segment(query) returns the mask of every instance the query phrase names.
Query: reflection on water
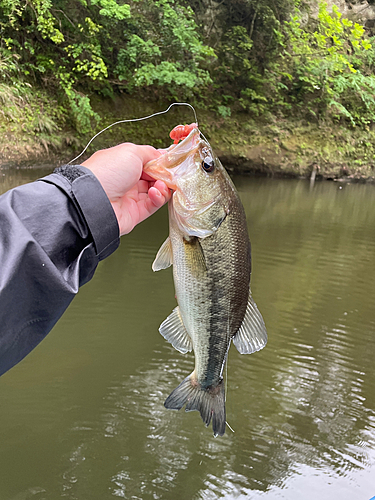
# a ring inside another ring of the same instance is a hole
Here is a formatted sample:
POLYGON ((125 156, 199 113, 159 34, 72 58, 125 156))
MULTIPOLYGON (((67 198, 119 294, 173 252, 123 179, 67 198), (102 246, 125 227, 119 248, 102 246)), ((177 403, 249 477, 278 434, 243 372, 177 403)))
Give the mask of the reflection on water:
POLYGON ((38 178, 43 177, 51 173, 56 166, 45 165, 38 167, 19 167, 15 168, 7 167, 9 168, 4 167, 0 168, 0 194, 16 186, 30 182, 38 178))
MULTIPOLYGON (((230 352, 228 366, 227 418, 234 431, 215 439, 196 413, 166 411, 162 403, 170 392, 193 369, 193 356, 177 353, 157 332, 158 326, 175 305, 171 270, 152 273, 150 264, 167 233, 167 212, 161 211, 122 240, 121 248, 100 266, 94 279, 85 286, 51 334, 28 358, 0 379, 0 485, 0 500, 65 498, 99 500, 115 497, 133 499, 288 499, 369 499, 375 495, 375 379, 374 252, 375 235, 374 186, 316 183, 312 191, 306 181, 236 178, 247 214, 253 252, 252 291, 268 327, 269 343, 262 352, 242 357, 233 347, 230 352)), ((47 173, 23 171, 7 172, 3 180, 4 189, 47 173)))

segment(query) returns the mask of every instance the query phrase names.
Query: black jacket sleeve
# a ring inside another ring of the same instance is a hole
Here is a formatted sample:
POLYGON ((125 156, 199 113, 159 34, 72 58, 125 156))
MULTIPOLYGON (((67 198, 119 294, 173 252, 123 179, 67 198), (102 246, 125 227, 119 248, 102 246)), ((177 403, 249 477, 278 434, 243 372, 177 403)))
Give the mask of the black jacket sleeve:
POLYGON ((0 196, 0 375, 20 361, 45 337, 66 309, 80 287, 92 278, 99 261, 110 255, 119 246, 119 227, 111 205, 100 183, 87 168, 80 166, 65 166, 55 170, 52 174, 32 183, 15 188, 0 196))

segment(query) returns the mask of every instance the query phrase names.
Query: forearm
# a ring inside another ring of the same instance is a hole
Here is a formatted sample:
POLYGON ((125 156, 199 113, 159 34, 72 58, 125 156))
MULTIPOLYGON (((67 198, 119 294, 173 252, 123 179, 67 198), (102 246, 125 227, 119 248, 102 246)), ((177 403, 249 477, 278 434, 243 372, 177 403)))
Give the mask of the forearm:
POLYGON ((28 354, 47 334, 61 316, 81 286, 91 279, 100 260, 111 254, 119 245, 119 231, 117 221, 109 201, 100 184, 92 173, 83 167, 69 167, 35 182, 14 189, 0 196, 0 375, 6 371, 28 354))

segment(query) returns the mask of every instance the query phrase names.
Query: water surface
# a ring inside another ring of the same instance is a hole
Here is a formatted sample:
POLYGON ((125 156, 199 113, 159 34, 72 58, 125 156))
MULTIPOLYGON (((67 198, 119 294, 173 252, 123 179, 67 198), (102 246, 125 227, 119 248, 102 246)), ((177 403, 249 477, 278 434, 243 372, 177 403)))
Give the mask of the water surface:
MULTIPOLYGON (((247 215, 253 255, 252 293, 265 319, 270 339, 264 351, 243 357, 232 347, 229 355, 227 389, 227 419, 233 430, 221 438, 213 438, 211 429, 205 428, 197 412, 168 412, 162 404, 170 392, 193 369, 193 355, 178 354, 158 333, 158 327, 175 305, 171 269, 153 273, 150 266, 167 233, 167 211, 163 209, 124 238, 118 251, 101 263, 93 280, 83 287, 57 326, 26 359, 0 378, 0 500, 46 499, 106 500, 116 497, 130 499, 240 499, 271 500, 275 499, 368 500, 375 495, 375 234, 374 185, 342 185, 327 182, 317 183, 311 191, 307 181, 235 178, 247 215)), ((0 172, 2 191, 46 174, 48 170, 19 169, 0 172)))

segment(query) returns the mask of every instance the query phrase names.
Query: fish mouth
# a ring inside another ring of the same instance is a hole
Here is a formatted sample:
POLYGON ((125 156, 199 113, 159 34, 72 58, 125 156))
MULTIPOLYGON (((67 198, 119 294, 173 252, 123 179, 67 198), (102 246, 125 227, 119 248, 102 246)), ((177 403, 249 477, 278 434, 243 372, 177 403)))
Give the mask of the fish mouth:
POLYGON ((189 156, 194 155, 198 148, 201 140, 198 128, 193 128, 187 137, 178 144, 174 144, 162 152, 161 156, 148 162, 143 168, 144 172, 154 179, 164 181, 168 187, 173 190, 177 190, 176 179, 176 174, 189 156))

